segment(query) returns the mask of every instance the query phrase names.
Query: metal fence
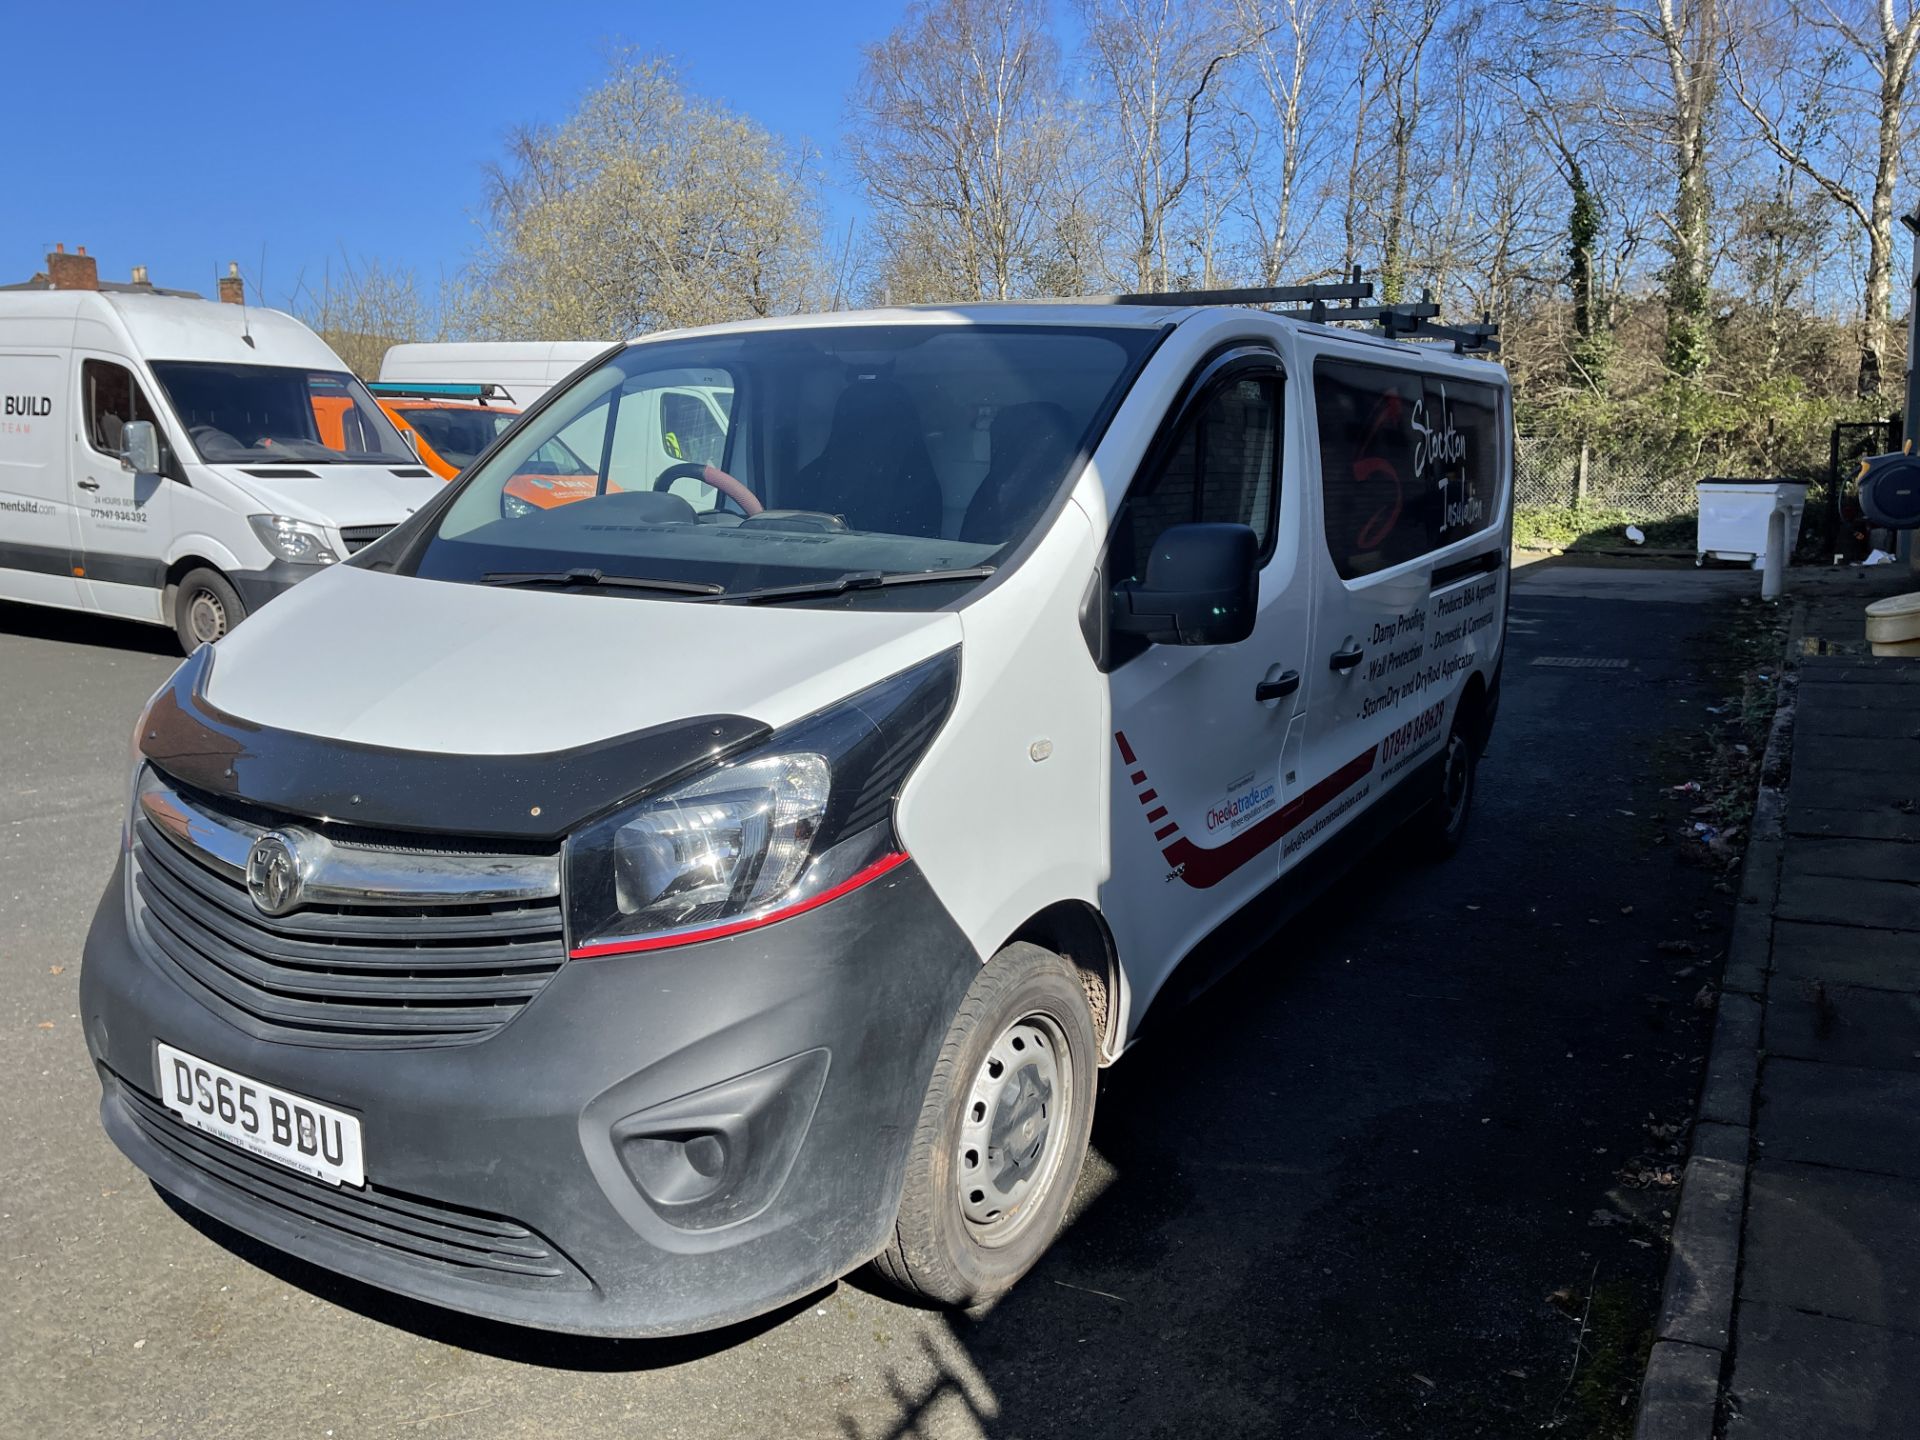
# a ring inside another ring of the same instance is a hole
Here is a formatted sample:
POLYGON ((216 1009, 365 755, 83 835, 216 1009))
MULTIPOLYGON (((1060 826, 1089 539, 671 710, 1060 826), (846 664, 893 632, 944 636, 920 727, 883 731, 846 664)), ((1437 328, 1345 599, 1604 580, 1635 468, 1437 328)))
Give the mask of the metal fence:
POLYGON ((1643 450, 1594 444, 1584 446, 1558 436, 1516 436, 1515 469, 1515 504, 1520 507, 1568 508, 1577 506, 1620 513, 1635 521, 1655 521, 1695 512, 1697 474, 1682 471, 1643 450))

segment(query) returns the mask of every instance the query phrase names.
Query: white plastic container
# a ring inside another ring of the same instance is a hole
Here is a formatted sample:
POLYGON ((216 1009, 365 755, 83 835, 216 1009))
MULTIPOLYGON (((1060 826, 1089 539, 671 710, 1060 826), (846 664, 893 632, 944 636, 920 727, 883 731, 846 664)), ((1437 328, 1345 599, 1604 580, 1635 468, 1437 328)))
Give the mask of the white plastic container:
POLYGON ((1708 479, 1697 482, 1698 518, 1696 565, 1710 559, 1750 563, 1755 569, 1764 565, 1769 519, 1777 509, 1785 512, 1786 548, 1789 556, 1797 539, 1805 506, 1806 485, 1801 482, 1737 479, 1708 479))

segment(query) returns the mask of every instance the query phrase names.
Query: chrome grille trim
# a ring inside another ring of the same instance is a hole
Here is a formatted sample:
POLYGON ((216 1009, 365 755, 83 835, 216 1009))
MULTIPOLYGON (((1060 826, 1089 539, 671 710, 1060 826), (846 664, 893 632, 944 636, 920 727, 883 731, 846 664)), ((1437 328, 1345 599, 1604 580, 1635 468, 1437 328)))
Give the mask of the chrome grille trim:
MULTIPOLYGON (((559 894, 559 864, 557 856, 467 855, 337 842, 308 827, 288 825, 273 828, 297 837, 307 869, 302 888, 307 905, 395 907, 454 904, 504 904, 556 899, 559 894)), ((219 814, 170 786, 150 768, 142 776, 138 793, 139 807, 145 818, 201 863, 235 884, 244 884, 249 852, 269 828, 238 817, 219 814)))

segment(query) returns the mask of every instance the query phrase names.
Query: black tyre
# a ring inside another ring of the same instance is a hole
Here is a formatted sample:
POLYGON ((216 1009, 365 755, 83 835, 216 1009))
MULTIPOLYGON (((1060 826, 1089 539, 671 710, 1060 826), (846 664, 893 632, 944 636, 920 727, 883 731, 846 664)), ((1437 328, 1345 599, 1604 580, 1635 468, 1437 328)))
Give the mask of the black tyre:
POLYGON ((915 1298, 958 1307, 978 1307, 1003 1295, 1038 1259, 1058 1232, 1082 1167, 1091 1130, 1099 1052, 1092 1016, 1079 974, 1067 960, 1036 945, 1016 941, 997 954, 975 978, 943 1043, 912 1143, 894 1238, 873 1264, 883 1277, 915 1298))
POLYGON ((1458 851, 1464 839, 1476 788, 1480 746, 1477 742, 1475 717, 1464 711, 1457 720, 1442 752, 1438 793, 1421 813, 1415 825, 1426 848, 1437 859, 1449 858, 1458 851))
POLYGON ((177 637, 184 653, 190 655, 203 646, 214 642, 237 626, 247 613, 246 606, 228 580, 213 569, 201 568, 190 572, 182 578, 175 590, 174 621, 177 637))

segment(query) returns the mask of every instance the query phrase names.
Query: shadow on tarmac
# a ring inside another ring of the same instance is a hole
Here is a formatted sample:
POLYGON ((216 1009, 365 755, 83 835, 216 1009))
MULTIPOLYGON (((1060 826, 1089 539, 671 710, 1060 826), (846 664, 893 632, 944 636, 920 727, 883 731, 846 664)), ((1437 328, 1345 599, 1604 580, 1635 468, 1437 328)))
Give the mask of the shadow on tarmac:
POLYGON ((145 624, 86 612, 0 601, 0 634, 93 648, 121 650, 179 657, 178 642, 171 627, 145 624))

